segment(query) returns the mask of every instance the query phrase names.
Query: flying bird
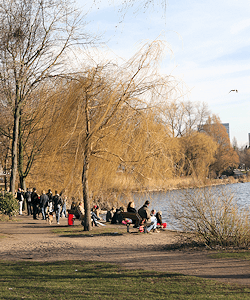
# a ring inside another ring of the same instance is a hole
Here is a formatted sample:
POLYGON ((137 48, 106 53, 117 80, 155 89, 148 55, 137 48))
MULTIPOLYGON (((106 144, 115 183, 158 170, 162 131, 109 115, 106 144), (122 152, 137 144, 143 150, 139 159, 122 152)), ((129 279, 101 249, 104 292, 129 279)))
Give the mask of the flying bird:
POLYGON ((229 94, 230 92, 234 92, 238 93, 238 90, 230 90, 229 94))

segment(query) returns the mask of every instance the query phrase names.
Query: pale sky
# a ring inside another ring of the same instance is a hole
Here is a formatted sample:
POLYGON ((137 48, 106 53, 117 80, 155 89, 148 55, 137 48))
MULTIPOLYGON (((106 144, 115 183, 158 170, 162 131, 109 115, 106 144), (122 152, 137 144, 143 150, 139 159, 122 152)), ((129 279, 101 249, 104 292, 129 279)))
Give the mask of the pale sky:
MULTIPOLYGON (((230 138, 236 137, 239 145, 248 144, 248 133, 250 133, 250 123, 248 115, 250 110, 250 0, 208 0, 204 1, 182 0, 168 0, 165 14, 160 4, 163 0, 155 0, 155 8, 150 7, 145 13, 140 8, 138 13, 134 11, 142 1, 136 1, 135 7, 128 10, 123 20, 119 10, 119 6, 108 5, 106 0, 97 0, 97 5, 90 9, 86 19, 89 23, 85 29, 94 33, 99 32, 111 51, 126 59, 132 56, 137 50, 138 43, 159 38, 166 41, 173 51, 173 55, 167 54, 161 66, 162 72, 173 75, 183 80, 190 90, 189 100, 194 101, 206 102, 211 112, 217 114, 223 123, 230 123, 230 138), (237 88, 238 92, 228 92, 237 88)), ((85 12, 93 1, 76 0, 80 7, 85 4, 85 12)), ((110 3, 120 4, 122 0, 110 0, 110 3)))

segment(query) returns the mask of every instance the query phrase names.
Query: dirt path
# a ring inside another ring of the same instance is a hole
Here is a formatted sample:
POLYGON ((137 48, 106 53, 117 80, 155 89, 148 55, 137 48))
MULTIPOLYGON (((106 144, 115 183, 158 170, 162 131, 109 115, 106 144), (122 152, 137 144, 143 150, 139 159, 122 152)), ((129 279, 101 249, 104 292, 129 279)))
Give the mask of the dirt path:
POLYGON ((66 236, 55 234, 51 232, 51 228, 67 226, 67 219, 60 219, 60 225, 47 225, 45 221, 41 220, 34 220, 30 217, 26 216, 21 216, 18 222, 0 222, 0 260, 29 260, 44 261, 67 260, 88 260, 118 263, 128 268, 137 268, 168 272, 174 272, 206 278, 215 279, 223 282, 250 285, 250 260, 226 259, 213 259, 209 257, 212 251, 194 251, 165 250, 166 245, 171 245, 177 242, 178 236, 175 232, 169 231, 163 231, 158 234, 137 234, 136 229, 129 233, 126 232, 126 227, 115 225, 118 229, 123 231, 123 234, 84 236, 66 236))

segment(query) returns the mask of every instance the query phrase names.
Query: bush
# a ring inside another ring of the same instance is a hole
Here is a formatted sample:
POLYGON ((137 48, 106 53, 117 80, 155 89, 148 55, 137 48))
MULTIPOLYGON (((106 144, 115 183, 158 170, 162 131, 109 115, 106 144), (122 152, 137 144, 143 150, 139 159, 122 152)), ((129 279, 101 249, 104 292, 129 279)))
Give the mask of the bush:
POLYGON ((240 209, 234 199, 234 196, 228 189, 216 187, 218 188, 203 188, 183 191, 179 193, 178 199, 172 199, 174 200, 171 204, 172 213, 176 219, 178 229, 189 231, 197 233, 206 244, 211 246, 218 245, 225 247, 226 246, 235 246, 244 248, 248 248, 250 244, 250 220, 249 211, 240 209))
POLYGON ((14 196, 13 197, 12 193, 4 192, 6 193, 0 193, 0 211, 1 213, 9 216, 9 217, 17 214, 18 210, 18 202, 14 196))

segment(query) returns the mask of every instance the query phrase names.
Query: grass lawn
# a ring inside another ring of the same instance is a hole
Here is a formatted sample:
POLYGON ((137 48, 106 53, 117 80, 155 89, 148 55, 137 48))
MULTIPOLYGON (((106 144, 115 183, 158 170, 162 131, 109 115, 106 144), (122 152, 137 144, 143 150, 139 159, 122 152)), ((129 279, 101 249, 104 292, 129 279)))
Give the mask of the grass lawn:
POLYGON ((0 299, 58 299, 120 299, 179 299, 249 299, 250 295, 250 288, 239 286, 222 284, 214 281, 178 274, 165 273, 137 270, 126 270, 116 265, 97 262, 71 261, 55 262, 38 262, 24 261, 18 262, 0 261, 0 299))
POLYGON ((233 258, 240 259, 245 259, 250 260, 250 251, 243 251, 239 252, 224 252, 208 255, 212 258, 227 259, 233 258))
POLYGON ((60 235, 70 236, 68 235, 79 236, 91 236, 98 235, 120 235, 125 234, 127 230, 125 225, 109 227, 111 226, 97 227, 93 227, 91 231, 85 231, 83 230, 83 226, 79 225, 75 225, 77 226, 72 226, 60 227, 53 229, 52 228, 52 232, 60 235))

